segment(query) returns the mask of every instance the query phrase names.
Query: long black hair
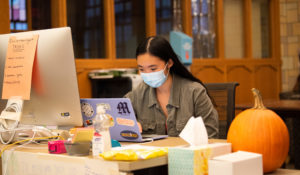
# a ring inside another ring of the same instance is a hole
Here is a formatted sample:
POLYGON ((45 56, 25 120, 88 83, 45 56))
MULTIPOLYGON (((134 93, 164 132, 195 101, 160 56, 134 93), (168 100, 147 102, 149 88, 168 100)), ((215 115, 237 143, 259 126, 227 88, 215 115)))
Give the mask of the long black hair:
POLYGON ((159 58, 167 63, 171 58, 174 63, 173 65, 170 69, 170 74, 175 74, 179 76, 187 79, 192 81, 200 83, 205 89, 213 104, 215 105, 214 101, 209 94, 206 87, 205 86, 202 81, 193 76, 190 71, 187 70, 185 66, 181 63, 178 57, 167 40, 164 38, 160 36, 151 36, 142 41, 137 48, 136 53, 136 57, 143 54, 148 53, 159 58))

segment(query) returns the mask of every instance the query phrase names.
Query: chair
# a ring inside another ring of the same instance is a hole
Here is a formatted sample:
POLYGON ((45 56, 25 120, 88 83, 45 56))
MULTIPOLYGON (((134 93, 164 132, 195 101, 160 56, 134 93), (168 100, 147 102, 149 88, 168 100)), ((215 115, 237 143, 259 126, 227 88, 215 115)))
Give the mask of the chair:
POLYGON ((203 84, 205 85, 207 89, 209 94, 214 101, 216 106, 215 107, 218 113, 219 117, 219 138, 222 139, 226 139, 227 137, 227 133, 230 125, 235 116, 235 90, 239 83, 235 82, 228 82, 226 83, 207 83, 203 84))

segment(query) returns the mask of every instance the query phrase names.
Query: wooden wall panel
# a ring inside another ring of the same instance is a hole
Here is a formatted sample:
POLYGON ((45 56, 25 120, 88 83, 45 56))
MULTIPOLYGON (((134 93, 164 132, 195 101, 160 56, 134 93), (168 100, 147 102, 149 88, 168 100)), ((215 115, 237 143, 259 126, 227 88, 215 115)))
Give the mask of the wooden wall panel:
POLYGON ((254 80, 255 80, 254 87, 258 89, 261 93, 263 97, 264 100, 269 99, 279 99, 279 93, 278 95, 279 90, 276 85, 278 82, 276 75, 277 73, 278 75, 278 69, 275 67, 271 65, 259 65, 255 67, 254 76, 255 77, 254 80))
POLYGON ((206 65, 208 66, 203 66, 194 70, 192 70, 193 75, 195 76, 202 81, 206 83, 220 82, 224 82, 225 80, 225 73, 223 69, 218 67, 214 65, 206 65))
POLYGON ((52 28, 63 27, 67 26, 67 20, 66 16, 67 16, 66 4, 66 0, 51 0, 51 18, 52 28))
POLYGON ((77 69, 77 76, 79 92, 81 98, 91 98, 92 96, 91 82, 88 76, 89 70, 84 70, 78 71, 77 69))
POLYGON ((227 82, 238 82, 240 85, 237 87, 236 92, 236 103, 244 103, 251 102, 253 98, 252 97, 251 89, 253 85, 253 77, 252 79, 253 71, 249 67, 242 65, 232 65, 234 66, 229 66, 227 73, 227 82))
POLYGON ((152 15, 156 13, 155 0, 146 0, 145 3, 145 16, 146 20, 145 18, 146 32, 146 37, 152 36, 156 35, 156 15, 152 15))
POLYGON ((10 28, 9 11, 9 1, 7 0, 0 0, 0 27, 1 25, 0 30, 0 34, 10 33, 10 28))

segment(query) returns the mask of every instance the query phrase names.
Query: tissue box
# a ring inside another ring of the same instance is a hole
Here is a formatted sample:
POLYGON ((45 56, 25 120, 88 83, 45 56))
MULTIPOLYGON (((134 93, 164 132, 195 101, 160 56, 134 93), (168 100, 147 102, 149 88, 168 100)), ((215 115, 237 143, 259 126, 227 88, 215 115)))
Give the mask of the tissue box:
POLYGON ((168 155, 168 161, 169 175, 207 175, 208 171, 208 159, 212 158, 212 157, 221 155, 231 153, 231 144, 229 143, 212 143, 214 144, 209 144, 201 146, 194 147, 180 148, 169 148, 168 155))
POLYGON ((211 160, 209 160, 209 175, 241 175, 239 174, 248 175, 263 175, 263 171, 262 156, 261 154, 251 153, 250 152, 238 151, 238 152, 216 157, 211 160))

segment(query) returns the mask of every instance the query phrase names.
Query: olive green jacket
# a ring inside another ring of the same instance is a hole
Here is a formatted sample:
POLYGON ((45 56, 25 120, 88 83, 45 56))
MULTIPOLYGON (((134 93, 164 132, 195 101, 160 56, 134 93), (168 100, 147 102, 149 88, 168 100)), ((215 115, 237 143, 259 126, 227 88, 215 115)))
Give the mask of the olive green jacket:
POLYGON ((125 97, 130 98, 138 121, 142 124, 143 133, 152 134, 166 134, 166 133, 170 136, 178 136, 191 116, 197 117, 201 116, 203 120, 206 127, 209 138, 218 138, 218 114, 206 92, 206 90, 200 83, 191 81, 180 77, 173 74, 173 80, 170 97, 167 106, 168 115, 167 120, 157 99, 155 89, 147 85, 143 82, 138 85, 134 90, 125 95, 125 97))

